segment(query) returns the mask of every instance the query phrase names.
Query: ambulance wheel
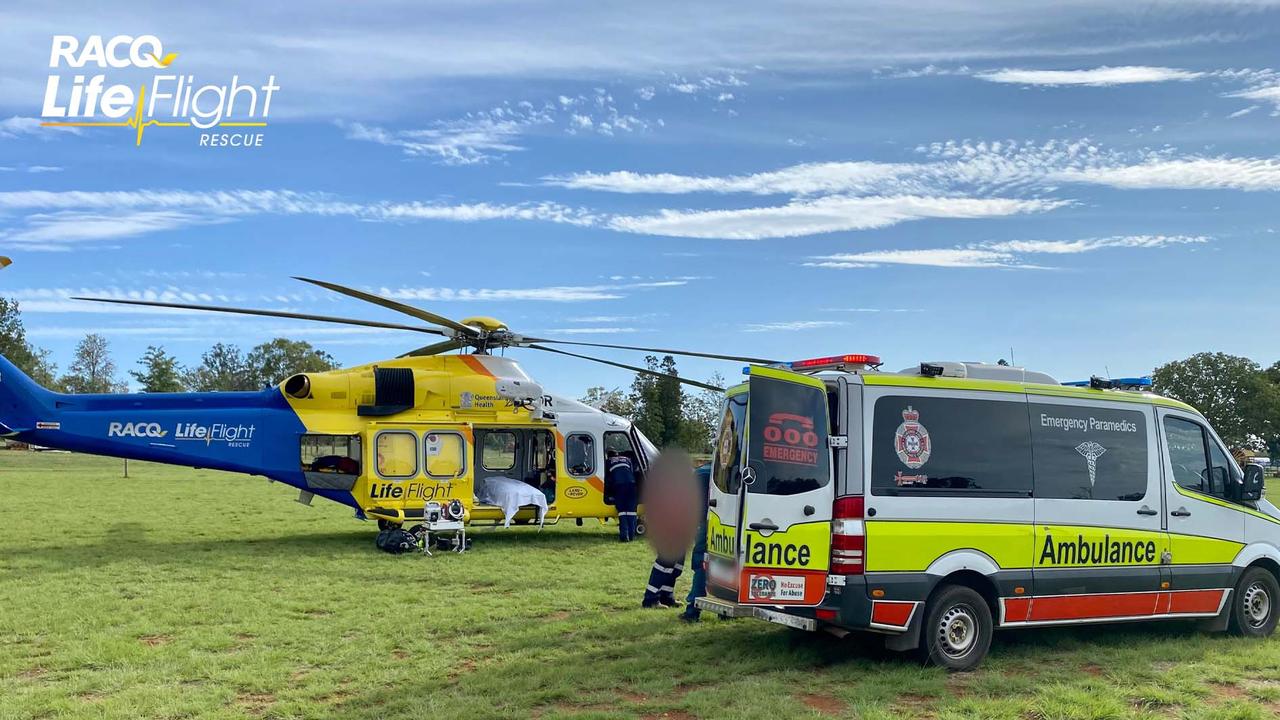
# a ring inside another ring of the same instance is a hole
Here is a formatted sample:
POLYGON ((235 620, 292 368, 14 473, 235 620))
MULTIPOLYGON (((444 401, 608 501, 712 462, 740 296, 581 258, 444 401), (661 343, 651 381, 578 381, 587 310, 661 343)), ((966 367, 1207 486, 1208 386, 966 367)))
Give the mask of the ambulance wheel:
POLYGON ((1277 625, 1277 604, 1280 600, 1280 585, 1274 575, 1262 567, 1249 567, 1243 574, 1233 593, 1230 628, 1234 634, 1250 637, 1267 637, 1273 633, 1277 625))
POLYGON ((378 519, 378 527, 380 531, 385 531, 391 529, 398 529, 402 527, 401 523, 391 521, 384 519, 378 519))
POLYGON ((990 609, 983 597, 971 588, 958 585, 944 585, 938 589, 926 606, 925 624, 922 629, 920 653, 924 662, 940 666, 952 671, 966 671, 975 668, 985 657, 989 649, 993 633, 993 624, 990 609))

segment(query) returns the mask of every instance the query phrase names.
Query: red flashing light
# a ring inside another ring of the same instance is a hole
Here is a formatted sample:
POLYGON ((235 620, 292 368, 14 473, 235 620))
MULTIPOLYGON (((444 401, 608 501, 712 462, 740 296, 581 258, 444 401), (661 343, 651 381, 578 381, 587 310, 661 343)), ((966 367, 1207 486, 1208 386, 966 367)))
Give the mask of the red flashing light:
POLYGON ((788 364, 793 370, 810 369, 818 367, 833 367, 847 365, 857 365, 872 366, 881 364, 880 357, 867 354, 845 354, 842 355, 794 361, 788 364))

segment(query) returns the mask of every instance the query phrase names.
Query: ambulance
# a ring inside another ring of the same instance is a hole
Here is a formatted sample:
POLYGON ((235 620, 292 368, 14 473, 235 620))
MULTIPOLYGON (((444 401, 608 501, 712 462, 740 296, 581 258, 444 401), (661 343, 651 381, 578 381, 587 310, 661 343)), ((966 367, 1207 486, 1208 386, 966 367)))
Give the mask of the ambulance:
POLYGON ((845 355, 749 368, 747 381, 727 391, 712 467, 708 514, 708 595, 696 602, 702 609, 727 617, 754 617, 800 630, 881 633, 889 649, 917 651, 923 660, 954 670, 972 669, 986 656, 995 629, 1199 617, 1207 628, 1261 638, 1275 631, 1280 593, 1280 511, 1263 498, 1262 467, 1239 468, 1207 420, 1191 406, 1150 393, 1146 378, 1120 383, 1095 378, 1083 387, 1063 386, 1046 374, 1013 367, 963 362, 927 362, 898 373, 879 372, 880 359, 870 355, 845 355))

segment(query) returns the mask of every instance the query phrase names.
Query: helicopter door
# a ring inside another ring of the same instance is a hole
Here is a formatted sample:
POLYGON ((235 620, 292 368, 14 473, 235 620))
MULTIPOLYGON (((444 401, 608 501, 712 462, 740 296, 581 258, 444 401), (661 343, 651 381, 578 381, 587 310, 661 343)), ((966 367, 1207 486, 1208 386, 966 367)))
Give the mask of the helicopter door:
POLYGON ((760 366, 751 366, 747 404, 746 462, 741 472, 741 522, 738 528, 739 602, 753 604, 813 606, 821 602, 826 593, 834 490, 828 441, 830 434, 826 386, 819 378, 760 366))

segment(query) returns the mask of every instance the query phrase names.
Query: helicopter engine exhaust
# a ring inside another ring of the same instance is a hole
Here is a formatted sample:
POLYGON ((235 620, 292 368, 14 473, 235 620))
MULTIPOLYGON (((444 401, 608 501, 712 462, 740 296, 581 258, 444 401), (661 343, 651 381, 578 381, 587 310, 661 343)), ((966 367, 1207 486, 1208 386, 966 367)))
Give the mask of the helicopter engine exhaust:
POLYGON ((284 388, 284 392, 288 395, 297 399, 305 399, 309 397, 311 393, 311 379, 305 374, 297 374, 290 377, 285 381, 284 388))

